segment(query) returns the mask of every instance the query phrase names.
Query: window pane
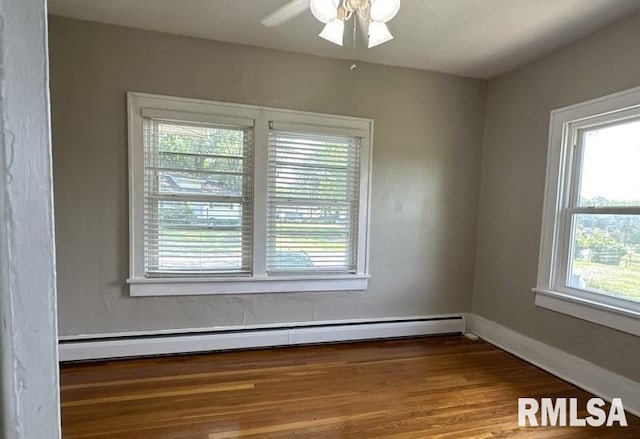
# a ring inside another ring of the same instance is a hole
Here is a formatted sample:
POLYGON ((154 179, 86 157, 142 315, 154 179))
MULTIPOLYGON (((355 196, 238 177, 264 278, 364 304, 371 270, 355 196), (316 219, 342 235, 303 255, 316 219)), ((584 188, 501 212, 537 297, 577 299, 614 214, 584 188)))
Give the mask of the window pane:
POLYGON ((572 250, 568 280, 568 285, 572 287, 610 295, 620 296, 629 299, 640 301, 640 215, 614 215, 578 214, 574 217, 574 228, 572 250))
POLYGON ((307 271, 312 272, 355 272, 359 189, 359 142, 357 138, 339 136, 272 131, 270 135, 269 154, 269 190, 268 204, 267 269, 270 274, 307 271))
POLYGON ((201 271, 236 271, 242 268, 243 256, 251 251, 247 243, 243 242, 242 229, 242 207, 240 203, 214 203, 175 201, 160 201, 157 205, 157 210, 151 209, 147 213, 148 222, 147 231, 154 239, 148 241, 147 246, 150 257, 146 266, 149 272, 194 273, 201 271))
POLYGON ((161 121, 148 124, 147 134, 148 144, 155 148, 151 153, 152 160, 148 160, 147 170, 151 173, 146 181, 149 186, 157 184, 160 193, 175 193, 212 194, 224 196, 243 197, 243 181, 245 177, 244 158, 245 130, 240 128, 211 126, 207 125, 191 125, 184 123, 161 121))
POLYGON ((578 205, 583 206, 640 206, 640 120, 634 120, 615 125, 601 128, 589 129, 584 132, 583 149, 583 160, 578 205))
POLYGON ((353 227, 349 218, 349 208, 339 206, 280 204, 274 203, 275 218, 271 230, 270 239, 275 251, 269 259, 269 265, 272 271, 311 270, 346 270, 353 265, 351 244, 353 227))

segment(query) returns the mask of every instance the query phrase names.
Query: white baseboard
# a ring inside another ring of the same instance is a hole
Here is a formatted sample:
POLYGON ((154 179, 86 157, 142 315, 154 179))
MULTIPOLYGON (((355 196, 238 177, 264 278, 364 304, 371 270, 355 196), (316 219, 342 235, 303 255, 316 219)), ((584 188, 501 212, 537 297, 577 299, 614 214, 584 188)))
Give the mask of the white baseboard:
POLYGON ((615 397, 622 398, 625 409, 636 416, 640 416, 640 383, 634 381, 609 371, 601 367, 536 340, 528 337, 499 324, 477 315, 467 315, 467 325, 470 330, 484 340, 537 366, 556 376, 608 401, 615 397))
POLYGON ((444 318, 440 316, 401 321, 366 321, 358 320, 353 322, 345 321, 335 324, 328 323, 321 325, 276 328, 272 325, 263 329, 254 327, 248 330, 222 331, 214 331, 206 333, 186 334, 167 334, 152 336, 122 337, 99 339, 62 340, 59 344, 59 361, 74 361, 184 353, 304 344, 429 335, 463 333, 465 329, 464 315, 458 314, 444 318))

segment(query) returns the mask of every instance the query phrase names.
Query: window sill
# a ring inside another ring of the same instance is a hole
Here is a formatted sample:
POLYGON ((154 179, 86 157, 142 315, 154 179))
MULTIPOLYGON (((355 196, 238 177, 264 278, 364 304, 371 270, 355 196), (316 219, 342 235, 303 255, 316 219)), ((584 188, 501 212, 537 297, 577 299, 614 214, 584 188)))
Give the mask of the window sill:
POLYGON ((540 307, 606 326, 624 332, 638 336, 640 335, 640 313, 635 311, 563 293, 537 288, 532 289, 536 293, 535 300, 535 304, 540 307))
POLYGON ((367 290, 369 275, 319 275, 312 276, 247 277, 243 278, 134 278, 126 280, 130 287, 130 295, 136 297, 161 296, 206 295, 271 293, 290 292, 343 291, 367 290))

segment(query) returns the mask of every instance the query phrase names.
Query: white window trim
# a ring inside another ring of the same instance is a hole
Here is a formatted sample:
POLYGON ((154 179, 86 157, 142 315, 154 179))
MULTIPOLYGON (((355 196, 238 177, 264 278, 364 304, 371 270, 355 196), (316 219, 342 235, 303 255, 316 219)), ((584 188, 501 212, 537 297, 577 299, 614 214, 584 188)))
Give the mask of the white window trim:
POLYGON ((537 283, 534 289, 536 305, 548 309, 636 335, 640 335, 640 303, 633 301, 594 293, 565 286, 566 268, 562 266, 568 238, 566 230, 561 230, 566 222, 562 217, 562 213, 567 205, 570 180, 569 174, 571 149, 576 140, 573 133, 578 129, 593 125, 596 119, 599 125, 606 119, 611 120, 624 119, 630 111, 637 115, 640 110, 640 86, 632 89, 578 104, 551 111, 545 189, 537 283))
POLYGON ((209 101, 132 92, 128 92, 129 192, 129 218, 130 276, 127 280, 131 296, 162 296, 228 294, 360 290, 367 290, 368 284, 370 211, 373 127, 373 120, 369 119, 209 101), (253 277, 209 277, 151 278, 145 277, 144 260, 144 195, 143 114, 169 115, 173 118, 194 121, 239 124, 244 125, 251 123, 254 127, 254 220, 253 277), (356 274, 314 274, 295 276, 266 276, 267 150, 270 121, 298 126, 307 126, 311 129, 338 134, 361 137, 360 164, 360 194, 357 250, 358 254, 356 274))

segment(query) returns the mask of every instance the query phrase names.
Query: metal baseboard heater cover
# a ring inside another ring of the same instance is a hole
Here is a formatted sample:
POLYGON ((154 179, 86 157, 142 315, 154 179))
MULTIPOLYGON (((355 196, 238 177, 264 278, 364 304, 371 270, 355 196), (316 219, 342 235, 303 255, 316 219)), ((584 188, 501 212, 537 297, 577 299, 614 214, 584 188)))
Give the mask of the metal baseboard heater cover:
POLYGON ((302 324, 281 326, 255 327, 243 329, 201 331, 172 334, 168 333, 107 336, 96 338, 62 339, 59 344, 59 353, 60 361, 81 361, 187 353, 310 344, 404 337, 463 333, 465 329, 465 320, 462 314, 442 316, 399 319, 387 319, 375 321, 345 321, 302 324))

